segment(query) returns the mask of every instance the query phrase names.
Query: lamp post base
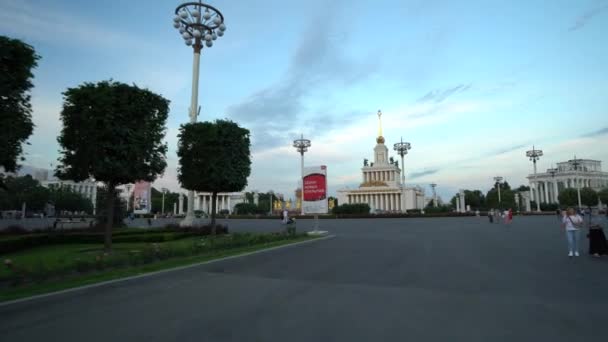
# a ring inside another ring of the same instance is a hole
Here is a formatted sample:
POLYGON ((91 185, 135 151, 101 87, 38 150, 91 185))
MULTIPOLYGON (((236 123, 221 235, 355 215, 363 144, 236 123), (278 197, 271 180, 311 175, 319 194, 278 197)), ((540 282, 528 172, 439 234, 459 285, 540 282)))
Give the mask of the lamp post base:
POLYGON ((184 219, 179 223, 180 227, 190 227, 194 226, 194 223, 195 217, 193 213, 191 214, 188 213, 184 219))

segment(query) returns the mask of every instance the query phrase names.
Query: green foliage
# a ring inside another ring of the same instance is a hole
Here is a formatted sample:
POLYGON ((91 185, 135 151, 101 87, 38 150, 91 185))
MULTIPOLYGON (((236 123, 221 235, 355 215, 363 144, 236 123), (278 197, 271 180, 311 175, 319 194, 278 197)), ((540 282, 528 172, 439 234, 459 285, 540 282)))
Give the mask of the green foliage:
POLYGON ((430 201, 428 206, 424 209, 426 214, 442 213, 446 213, 450 212, 451 208, 449 205, 440 205, 436 207, 433 206, 432 201, 430 201))
POLYGON ((215 224, 215 210, 218 192, 230 192, 241 191, 247 184, 247 179, 251 171, 251 164, 249 131, 228 120, 217 120, 213 122, 206 122, 186 124, 181 126, 179 136, 179 141, 177 154, 179 159, 178 178, 183 188, 191 190, 212 193, 212 211, 211 225, 215 224))
POLYGON ((596 191, 591 188, 586 187, 581 189, 580 188, 581 200, 582 205, 589 207, 596 206, 598 203, 598 195, 596 191))
POLYGON ((496 182, 491 190, 489 190, 485 198, 486 204, 486 209, 492 208, 497 209, 506 209, 510 208, 514 209, 518 207, 517 206, 515 200, 515 191, 512 191, 508 183, 506 182, 502 182, 500 188, 500 203, 498 196, 498 187, 496 182))
POLYGON ((89 214, 93 214, 93 204, 90 199, 83 195, 77 192, 71 190, 65 189, 50 189, 50 201, 54 204, 56 212, 66 211, 75 212, 85 212, 89 214))
POLYGON ((56 173, 61 178, 79 181, 91 178, 114 186, 141 181, 153 181, 166 167, 165 155, 168 147, 163 141, 169 106, 169 101, 149 90, 111 81, 103 81, 96 84, 86 83, 76 88, 70 88, 64 93, 64 102, 61 117, 63 127, 58 140, 62 148, 56 173))
POLYGON ((49 190, 41 185, 37 180, 33 179, 30 175, 19 177, 5 177, 5 183, 6 189, 0 189, 0 210, 21 210, 23 204, 25 201, 28 211, 41 211, 45 209, 45 205, 48 203, 50 196, 49 190))
POLYGON ((334 207, 332 213, 335 214, 369 214, 370 212, 370 206, 366 203, 357 203, 353 204, 344 204, 337 206, 334 207))
POLYGON ((111 249, 111 225, 113 221, 113 198, 116 194, 116 186, 139 181, 152 181, 165 170, 167 145, 163 141, 169 106, 168 100, 148 90, 113 81, 104 81, 97 83, 85 83, 75 88, 69 88, 63 93, 64 101, 61 117, 63 127, 58 139, 61 148, 58 168, 54 171, 59 178, 80 181, 91 178, 106 184, 107 196, 106 205, 101 207, 107 207, 106 250, 111 249))
MULTIPOLYGON (((151 200, 151 212, 158 213, 162 213, 163 192, 156 189, 157 188, 152 187, 151 200)), ((174 203, 175 203, 177 207, 179 213, 179 193, 167 192, 164 196, 164 209, 165 213, 173 213, 174 203)), ((185 199, 184 202, 188 202, 185 199)))
POLYGON ((578 205, 578 202, 577 189, 571 188, 566 188, 562 190, 561 190, 558 195, 558 199, 560 204, 566 206, 571 206, 573 207, 578 205))
POLYGON ((17 160, 21 158, 22 150, 22 145, 32 133, 34 126, 31 117, 30 91, 33 86, 32 81, 33 75, 31 70, 37 66, 37 61, 40 57, 36 54, 33 48, 19 40, 9 38, 4 36, 0 36, 0 127, 2 131, 0 135, 0 164, 6 171, 13 172, 18 168, 17 160))
POLYGON ((608 204, 608 188, 604 188, 598 192, 598 196, 602 203, 607 204, 608 204))
MULTIPOLYGON (((237 203, 234 208, 235 214, 242 215, 249 215, 258 214, 262 213, 259 207, 252 203, 237 203)), ((268 210, 264 211, 268 213, 268 210)))
POLYGON ((523 192, 528 191, 530 191, 530 187, 529 186, 521 185, 517 188, 517 191, 523 192))

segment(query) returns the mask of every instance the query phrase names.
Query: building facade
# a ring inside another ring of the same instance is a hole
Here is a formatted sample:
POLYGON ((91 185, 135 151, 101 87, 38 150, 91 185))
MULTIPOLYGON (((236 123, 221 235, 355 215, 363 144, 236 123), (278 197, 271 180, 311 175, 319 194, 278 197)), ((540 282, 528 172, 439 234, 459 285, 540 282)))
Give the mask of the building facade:
MULTIPOLYGON (((229 193, 218 193, 216 201, 216 214, 223 210, 228 210, 229 214, 234 212, 234 207, 239 203, 245 202, 245 194, 241 192, 231 192, 229 193)), ((212 193, 202 192, 195 192, 194 205, 194 209, 202 211, 207 214, 210 214, 212 210, 212 193)))
POLYGON ((376 140, 377 144, 374 148, 374 162, 368 164, 367 158, 362 168, 362 182, 358 188, 354 189, 344 189, 338 190, 338 204, 345 204, 364 203, 368 204, 373 212, 403 212, 407 210, 418 209, 423 209, 425 205, 425 194, 424 189, 418 186, 408 187, 401 183, 401 178, 400 176, 402 171, 399 167, 398 162, 389 157, 388 149, 385 144, 385 140, 381 133, 381 125, 379 129, 379 134, 376 140))
POLYGON ((586 159, 577 159, 558 163, 556 168, 547 170, 546 172, 528 175, 531 194, 531 200, 541 203, 559 203, 558 195, 563 189, 570 188, 581 188, 588 187, 598 191, 604 188, 608 188, 608 172, 603 172, 601 168, 601 161, 586 159))

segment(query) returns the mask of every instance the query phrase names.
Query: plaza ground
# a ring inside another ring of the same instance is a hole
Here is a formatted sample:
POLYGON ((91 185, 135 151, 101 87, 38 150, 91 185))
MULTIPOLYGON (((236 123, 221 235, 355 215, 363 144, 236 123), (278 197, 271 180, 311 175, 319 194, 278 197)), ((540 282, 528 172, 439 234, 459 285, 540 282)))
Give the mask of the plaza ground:
MULTIPOLYGON (((39 340, 88 341, 373 341, 589 341, 603 338, 608 307, 608 259, 593 259, 586 255, 587 241, 582 234, 581 257, 568 259, 564 236, 554 216, 539 217, 516 217, 512 225, 490 224, 482 217, 448 218, 321 220, 321 229, 328 230, 336 237, 324 240, 138 279, 0 307, 0 333, 6 341, 35 341, 39 340)), ((274 231, 282 229, 279 220, 228 220, 232 231, 274 231)), ((299 231, 311 227, 312 221, 298 221, 299 231)))

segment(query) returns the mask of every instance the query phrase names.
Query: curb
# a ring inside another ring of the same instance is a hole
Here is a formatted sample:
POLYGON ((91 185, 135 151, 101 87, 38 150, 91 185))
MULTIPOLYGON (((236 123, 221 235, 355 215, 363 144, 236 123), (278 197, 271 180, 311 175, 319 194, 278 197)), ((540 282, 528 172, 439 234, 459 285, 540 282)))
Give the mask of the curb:
POLYGON ((205 261, 193 264, 171 268, 153 272, 116 279, 101 282, 52 292, 3 302, 0 302, 0 307, 3 307, 15 304, 27 302, 68 293, 75 292, 98 287, 144 278, 166 273, 192 268, 208 264, 259 254, 281 249, 315 242, 328 239, 334 238, 336 235, 329 235, 317 238, 269 248, 215 259, 205 261))

